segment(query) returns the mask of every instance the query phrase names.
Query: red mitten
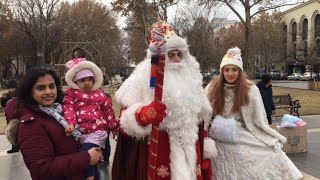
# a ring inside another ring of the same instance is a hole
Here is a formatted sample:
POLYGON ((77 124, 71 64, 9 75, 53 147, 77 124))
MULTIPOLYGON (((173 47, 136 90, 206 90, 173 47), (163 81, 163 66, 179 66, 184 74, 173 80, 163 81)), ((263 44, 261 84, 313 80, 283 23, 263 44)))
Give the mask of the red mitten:
POLYGON ((210 159, 206 159, 202 161, 202 167, 201 167, 203 174, 204 177, 202 178, 205 180, 211 180, 213 175, 212 168, 211 160, 210 159))
POLYGON ((151 123, 152 124, 156 125, 160 123, 166 115, 166 105, 160 102, 154 101, 153 101, 148 105, 144 106, 136 111, 136 118, 139 125, 145 126, 151 123))

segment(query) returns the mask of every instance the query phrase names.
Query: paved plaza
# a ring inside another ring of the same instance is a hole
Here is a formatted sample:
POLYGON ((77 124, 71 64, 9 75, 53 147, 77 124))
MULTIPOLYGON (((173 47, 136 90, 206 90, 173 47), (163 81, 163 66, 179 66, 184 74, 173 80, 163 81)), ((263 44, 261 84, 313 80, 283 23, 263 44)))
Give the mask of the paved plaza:
MULTIPOLYGON (((304 174, 304 180, 320 180, 320 139, 319 141, 320 133, 320 115, 312 115, 308 116, 301 116, 308 124, 308 152, 304 153, 288 154, 289 157, 294 163, 304 174)), ((21 153, 7 154, 6 151, 11 147, 4 135, 0 135, 0 180, 31 180, 29 172, 24 163, 21 153)), ((105 167, 108 169, 102 179, 105 180, 110 179, 110 167, 105 167)), ((112 150, 114 150, 115 142, 111 141, 112 150)), ((110 161, 112 163, 112 155, 110 161)))

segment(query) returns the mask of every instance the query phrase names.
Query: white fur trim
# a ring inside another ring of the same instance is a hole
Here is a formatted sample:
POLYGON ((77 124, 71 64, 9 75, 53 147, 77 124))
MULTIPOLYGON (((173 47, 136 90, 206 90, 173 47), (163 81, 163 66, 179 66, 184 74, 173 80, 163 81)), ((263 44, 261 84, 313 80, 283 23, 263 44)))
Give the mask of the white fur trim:
POLYGON ((145 59, 145 60, 138 64, 134 71, 129 77, 129 78, 125 80, 121 87, 116 91, 115 96, 116 101, 123 106, 127 107, 135 104, 138 103, 148 104, 153 100, 154 96, 154 89, 149 88, 149 80, 151 63, 151 59, 145 59))
POLYGON ((130 136, 135 137, 138 139, 141 139, 147 136, 151 133, 151 128, 152 126, 150 124, 145 127, 139 125, 136 120, 135 113, 137 109, 143 106, 142 104, 135 104, 123 111, 121 116, 119 120, 120 120, 120 126, 123 130, 124 132, 130 136))
POLYGON ((196 175, 197 169, 196 170, 197 155, 196 151, 195 142, 188 142, 180 143, 175 139, 170 137, 169 135, 170 147, 170 159, 171 179, 174 180, 193 180, 197 179, 196 175))
POLYGON ((68 86, 74 89, 79 89, 79 88, 75 82, 73 82, 73 79, 76 74, 79 70, 84 69, 86 68, 91 70, 94 74, 94 82, 93 86, 92 91, 99 89, 101 87, 103 80, 103 75, 101 69, 94 63, 90 61, 83 61, 81 62, 80 62, 76 65, 72 67, 72 68, 68 70, 65 76, 65 80, 68 86))
POLYGON ((285 143, 286 140, 287 139, 275 130, 270 127, 267 122, 267 119, 263 103, 260 92, 256 85, 254 85, 254 84, 249 86, 249 103, 248 105, 241 108, 241 112, 247 128, 255 137, 269 146, 275 146, 277 142, 285 143))
POLYGON ((216 157, 217 157, 218 153, 217 152, 216 145, 214 140, 208 137, 206 137, 204 138, 203 153, 203 159, 212 159, 216 157))
POLYGON ((172 35, 174 36, 169 36, 166 40, 168 41, 166 42, 167 52, 168 52, 175 49, 179 49, 181 51, 188 51, 188 46, 186 40, 187 39, 184 39, 176 35, 172 35))
POLYGON ((167 49, 165 50, 167 51, 166 56, 166 63, 167 63, 169 59, 168 55, 168 51, 169 52, 173 50, 177 50, 181 51, 182 55, 185 60, 187 60, 191 58, 191 56, 188 49, 187 40, 176 35, 172 35, 174 36, 171 36, 167 39, 166 46, 167 49))
POLYGON ((259 107, 263 107, 258 109, 261 111, 262 111, 263 117, 265 123, 260 123, 263 121, 255 121, 255 122, 257 125, 259 127, 266 132, 266 133, 271 135, 276 138, 282 143, 284 144, 286 142, 286 138, 279 133, 275 130, 270 127, 267 122, 267 119, 265 111, 263 104, 262 98, 259 90, 257 86, 256 85, 252 85, 252 93, 256 94, 256 96, 252 96, 257 98, 257 100, 261 106, 259 107))
MULTIPOLYGON (((205 95, 203 98, 202 96, 203 100, 203 106, 201 110, 200 119, 204 121, 204 129, 208 131, 210 123, 212 119, 212 108, 208 99, 205 95)), ((200 94, 205 94, 204 89, 203 91, 202 89, 203 93, 200 94)))

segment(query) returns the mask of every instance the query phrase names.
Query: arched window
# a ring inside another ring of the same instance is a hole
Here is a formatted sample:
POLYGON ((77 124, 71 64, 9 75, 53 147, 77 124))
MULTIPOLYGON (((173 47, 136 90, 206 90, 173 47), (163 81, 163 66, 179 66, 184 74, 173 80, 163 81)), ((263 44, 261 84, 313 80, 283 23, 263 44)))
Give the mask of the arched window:
POLYGON ((315 18, 315 23, 314 28, 315 26, 315 32, 314 30, 315 34, 314 36, 316 40, 317 37, 320 37, 320 16, 318 13, 315 18))
POLYGON ((297 25, 295 21, 292 25, 292 43, 296 42, 297 36, 297 25))
POLYGON ((302 30, 303 30, 302 34, 302 38, 303 40, 307 40, 308 34, 308 20, 306 19, 303 20, 303 25, 302 30))
POLYGON ((296 49, 296 43, 293 43, 292 54, 294 59, 295 57, 296 59, 296 51, 297 47, 296 49))
POLYGON ((287 27, 285 24, 283 27, 283 38, 282 36, 283 40, 283 46, 284 44, 283 52, 283 56, 286 57, 287 57, 287 27))
POLYGON ((304 41, 303 44, 303 51, 305 60, 307 60, 308 56, 308 46, 307 41, 304 41))
POLYGON ((320 56, 320 40, 318 37, 316 40, 316 54, 319 59, 320 56))

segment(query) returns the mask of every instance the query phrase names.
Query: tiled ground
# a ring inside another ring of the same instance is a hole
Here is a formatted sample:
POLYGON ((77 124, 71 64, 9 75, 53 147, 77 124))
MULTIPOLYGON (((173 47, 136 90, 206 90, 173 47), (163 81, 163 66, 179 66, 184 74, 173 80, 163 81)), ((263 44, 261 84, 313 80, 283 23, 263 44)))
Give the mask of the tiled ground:
MULTIPOLYGON (((308 152, 304 153, 288 154, 289 157, 300 170, 306 173, 304 180, 320 180, 320 139, 319 141, 320 133, 320 115, 304 116, 303 118, 308 124, 308 152)), ((31 180, 29 172, 24 164, 23 159, 21 153, 16 153, 8 155, 6 154, 6 150, 10 149, 10 145, 6 139, 4 135, 0 135, 0 180, 31 180)), ((109 179, 110 169, 103 172, 108 172, 101 177, 101 179, 109 179)), ((114 147, 116 142, 112 141, 110 146, 114 147)), ((109 161, 112 162, 112 155, 109 161)))

